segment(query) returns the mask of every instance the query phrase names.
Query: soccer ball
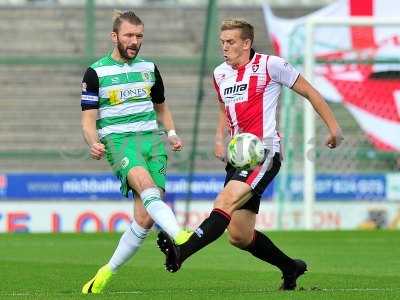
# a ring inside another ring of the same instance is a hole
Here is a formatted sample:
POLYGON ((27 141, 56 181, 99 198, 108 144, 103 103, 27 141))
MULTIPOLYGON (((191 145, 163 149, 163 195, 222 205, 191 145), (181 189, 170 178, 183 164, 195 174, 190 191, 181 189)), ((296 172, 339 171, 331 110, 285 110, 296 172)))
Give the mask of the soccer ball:
POLYGON ((265 155, 265 151, 262 142, 258 137, 253 134, 249 133, 241 133, 236 135, 235 135, 229 143, 227 149, 227 154, 228 162, 234 167, 238 169, 250 170, 253 169, 264 160, 265 155))

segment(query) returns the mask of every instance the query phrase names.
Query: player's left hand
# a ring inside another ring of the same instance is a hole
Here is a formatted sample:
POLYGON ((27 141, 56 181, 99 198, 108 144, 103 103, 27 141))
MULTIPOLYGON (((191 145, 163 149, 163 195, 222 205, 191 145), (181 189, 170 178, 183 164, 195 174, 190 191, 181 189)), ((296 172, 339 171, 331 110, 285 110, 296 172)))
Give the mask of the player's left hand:
POLYGON ((325 143, 326 146, 332 149, 337 147, 341 144, 344 139, 342 132, 340 128, 337 129, 337 130, 332 133, 332 131, 330 134, 327 139, 325 143))
POLYGON ((167 137, 168 141, 171 146, 172 151, 181 151, 183 148, 183 143, 179 136, 175 134, 167 137))

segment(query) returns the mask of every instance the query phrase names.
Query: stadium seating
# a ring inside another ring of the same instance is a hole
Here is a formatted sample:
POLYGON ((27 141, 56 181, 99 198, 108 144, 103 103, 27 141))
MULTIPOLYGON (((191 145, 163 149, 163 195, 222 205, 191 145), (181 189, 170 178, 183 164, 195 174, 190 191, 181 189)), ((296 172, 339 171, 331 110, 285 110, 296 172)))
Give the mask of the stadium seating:
MULTIPOLYGON (((0 100, 0 162, 3 171, 45 171, 110 170, 105 162, 95 162, 88 159, 80 128, 79 82, 88 63, 70 63, 71 58, 83 57, 85 52, 84 33, 84 11, 81 7, 71 6, 19 6, 0 9, 0 26, 2 30, 2 42, 0 46, 0 78, 3 84, 0 100)), ((190 155, 190 148, 198 82, 197 73, 198 69, 195 58, 201 53, 205 8, 189 6, 172 7, 148 5, 139 7, 135 10, 145 23, 145 41, 141 50, 141 55, 155 59, 165 80, 167 98, 176 120, 178 131, 182 136, 186 145, 185 151, 172 159, 170 165, 173 170, 187 171, 187 160, 190 155)), ((213 159, 213 140, 217 109, 210 76, 203 81, 206 88, 201 117, 197 166, 198 170, 219 171, 222 166, 213 159)), ((262 12, 259 6, 247 7, 224 7, 220 10, 220 18, 231 16, 238 16, 246 18, 255 25, 256 35, 255 49, 264 52, 270 52, 270 45, 265 28, 262 12)), ((110 7, 97 7, 96 12, 96 25, 95 42, 96 55, 100 56, 111 49, 108 35, 111 28, 111 17, 112 11, 110 7)), ((339 109, 341 119, 346 120, 345 128, 353 132, 359 142, 360 131, 351 116, 345 111, 339 109)), ((276 10, 279 15, 294 16, 303 15, 314 7, 290 8, 281 7, 276 10)), ((361 161, 368 162, 365 150, 360 157, 361 161)), ((378 167, 386 169, 391 167, 386 163, 378 167)), ((376 154, 369 144, 365 146, 376 154)))

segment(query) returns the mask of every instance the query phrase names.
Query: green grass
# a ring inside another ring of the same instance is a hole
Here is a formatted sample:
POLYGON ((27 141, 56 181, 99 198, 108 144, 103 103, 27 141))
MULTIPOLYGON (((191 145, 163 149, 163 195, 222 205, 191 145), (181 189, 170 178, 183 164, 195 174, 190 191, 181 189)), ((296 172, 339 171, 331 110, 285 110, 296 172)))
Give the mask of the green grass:
POLYGON ((353 231, 349 232, 273 232, 268 235, 291 256, 305 259, 309 265, 309 272, 298 281, 301 290, 292 292, 277 292, 280 281, 280 273, 272 267, 257 260, 246 252, 238 250, 228 245, 226 236, 222 237, 216 242, 189 259, 178 273, 170 274, 163 270, 163 257, 155 245, 155 235, 150 236, 136 256, 116 275, 106 294, 99 296, 84 296, 80 294, 81 287, 111 255, 119 238, 119 234, 59 234, 55 235, 5 234, 0 235, 0 299, 84 299, 96 297, 96 299, 342 299, 400 299, 400 233, 396 231, 374 231, 368 232, 353 231))

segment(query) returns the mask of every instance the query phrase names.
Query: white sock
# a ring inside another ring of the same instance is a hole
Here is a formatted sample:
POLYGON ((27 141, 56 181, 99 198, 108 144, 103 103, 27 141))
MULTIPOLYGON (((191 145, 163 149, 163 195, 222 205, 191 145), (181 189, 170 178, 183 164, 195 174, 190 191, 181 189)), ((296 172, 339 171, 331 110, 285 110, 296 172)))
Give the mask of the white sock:
POLYGON ((173 212, 169 206, 161 200, 161 195, 158 189, 153 187, 145 190, 140 194, 144 206, 149 214, 152 218, 167 234, 174 239, 181 230, 181 227, 179 226, 175 216, 173 212))
POLYGON ((132 224, 127 229, 122 236, 116 249, 108 264, 113 272, 115 272, 134 255, 146 237, 150 230, 151 229, 146 229, 137 224, 133 218, 132 224))

